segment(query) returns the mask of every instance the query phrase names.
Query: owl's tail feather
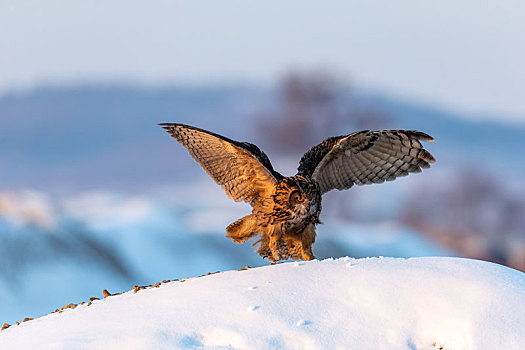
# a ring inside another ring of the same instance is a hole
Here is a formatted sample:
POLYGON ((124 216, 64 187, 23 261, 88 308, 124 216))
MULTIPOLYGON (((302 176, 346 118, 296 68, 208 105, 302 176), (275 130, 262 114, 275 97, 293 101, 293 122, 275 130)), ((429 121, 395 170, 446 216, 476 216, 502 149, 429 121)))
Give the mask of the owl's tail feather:
POLYGON ((252 214, 250 214, 240 219, 229 225, 226 229, 227 232, 226 237, 231 238, 233 242, 241 244, 245 242, 258 234, 257 229, 257 224, 255 219, 252 214))

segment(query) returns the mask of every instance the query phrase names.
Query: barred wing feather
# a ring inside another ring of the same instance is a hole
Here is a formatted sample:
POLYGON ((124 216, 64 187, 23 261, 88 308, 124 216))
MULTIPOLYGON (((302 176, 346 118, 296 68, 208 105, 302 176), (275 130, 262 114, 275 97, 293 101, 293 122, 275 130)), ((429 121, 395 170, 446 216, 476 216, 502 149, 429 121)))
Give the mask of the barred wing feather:
POLYGON ((244 201, 253 204, 261 195, 265 196, 273 190, 280 174, 274 171, 266 155, 255 145, 245 142, 238 142, 205 130, 182 124, 164 123, 160 125, 188 150, 191 155, 217 184, 221 186, 229 197, 236 201, 244 201))
POLYGON ((424 149, 420 141, 432 142, 434 138, 422 132, 410 130, 387 130, 371 131, 365 130, 345 136, 334 137, 327 139, 307 152, 300 161, 299 173, 310 177, 319 183, 322 194, 334 189, 341 190, 351 188, 354 184, 361 185, 391 181, 398 177, 405 176, 413 172, 421 172, 421 168, 429 168, 431 163, 435 162, 434 158, 428 151, 424 149))

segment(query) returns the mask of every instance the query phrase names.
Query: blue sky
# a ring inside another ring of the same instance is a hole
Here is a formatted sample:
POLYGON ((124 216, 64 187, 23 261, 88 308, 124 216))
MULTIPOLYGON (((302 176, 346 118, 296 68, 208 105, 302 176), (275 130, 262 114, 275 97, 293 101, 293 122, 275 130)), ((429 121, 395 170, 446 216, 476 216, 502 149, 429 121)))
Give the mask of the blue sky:
POLYGON ((521 0, 458 1, 378 0, 356 1, 164 1, 157 0, 137 2, 121 0, 111 1, 3 0, 0 5, 0 95, 7 92, 28 89, 47 84, 66 84, 84 82, 128 82, 151 85, 176 84, 212 84, 238 82, 261 84, 273 83, 289 69, 330 69, 359 86, 465 113, 474 118, 494 117, 525 124, 525 3, 521 0))

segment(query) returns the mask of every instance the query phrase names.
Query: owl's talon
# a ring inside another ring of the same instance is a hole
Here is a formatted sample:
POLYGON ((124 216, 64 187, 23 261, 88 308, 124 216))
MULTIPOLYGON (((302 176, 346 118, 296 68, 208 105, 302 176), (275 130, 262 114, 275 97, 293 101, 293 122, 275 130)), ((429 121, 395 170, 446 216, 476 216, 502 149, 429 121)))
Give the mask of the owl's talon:
POLYGON ((303 255, 302 260, 307 261, 314 260, 316 259, 315 256, 311 255, 303 255))

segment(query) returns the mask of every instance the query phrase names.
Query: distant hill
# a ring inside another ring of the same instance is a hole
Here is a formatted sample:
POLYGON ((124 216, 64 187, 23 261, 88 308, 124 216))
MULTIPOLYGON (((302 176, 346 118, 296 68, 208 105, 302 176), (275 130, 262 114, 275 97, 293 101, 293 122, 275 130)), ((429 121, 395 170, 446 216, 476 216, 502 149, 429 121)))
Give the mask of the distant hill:
MULTIPOLYGON (((0 188, 29 187, 47 191, 74 191, 95 188, 117 188, 123 190, 138 190, 172 182, 177 179, 189 179, 197 168, 181 148, 177 146, 155 125, 159 122, 173 121, 198 125, 241 140, 262 140, 252 121, 262 112, 273 109, 279 101, 274 89, 240 86, 143 88, 128 86, 92 86, 44 88, 25 93, 6 95, 0 98, 0 188)), ((505 124, 472 122, 450 113, 378 96, 354 94, 351 103, 370 107, 380 111, 389 117, 388 128, 407 128, 424 130, 436 138, 437 142, 429 147, 438 159, 439 166, 459 164, 467 164, 490 171, 518 173, 525 170, 525 162, 517 161, 516 151, 525 149, 525 128, 505 124)), ((344 133, 353 130, 340 130, 344 133)))
POLYGON ((0 98, 0 188, 27 186, 47 190, 63 189, 68 190, 80 190, 94 187, 132 189, 186 176, 177 165, 177 153, 181 152, 156 124, 160 122, 175 121, 201 125, 208 128, 230 130, 241 135, 245 130, 235 130, 243 118, 242 107, 260 94, 256 90, 240 87, 226 87, 193 89, 170 88, 151 90, 129 87, 85 86, 79 87, 42 89, 24 94, 9 95, 0 98))

